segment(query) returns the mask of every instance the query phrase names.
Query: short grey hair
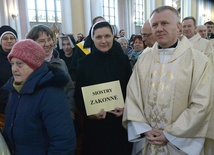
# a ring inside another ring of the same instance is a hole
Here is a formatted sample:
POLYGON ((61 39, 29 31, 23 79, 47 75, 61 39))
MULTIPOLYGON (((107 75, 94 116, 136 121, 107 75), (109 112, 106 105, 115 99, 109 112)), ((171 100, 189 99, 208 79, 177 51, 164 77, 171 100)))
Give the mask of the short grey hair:
POLYGON ((152 11, 151 16, 150 14, 150 19, 151 17, 155 12, 158 13, 163 12, 161 11, 169 10, 173 12, 176 18, 176 22, 180 22, 180 18, 179 13, 176 9, 170 6, 163 6, 159 7, 152 11))
POLYGON ((120 43, 124 41, 128 43, 128 40, 124 37, 122 37, 117 40, 119 43, 120 43))

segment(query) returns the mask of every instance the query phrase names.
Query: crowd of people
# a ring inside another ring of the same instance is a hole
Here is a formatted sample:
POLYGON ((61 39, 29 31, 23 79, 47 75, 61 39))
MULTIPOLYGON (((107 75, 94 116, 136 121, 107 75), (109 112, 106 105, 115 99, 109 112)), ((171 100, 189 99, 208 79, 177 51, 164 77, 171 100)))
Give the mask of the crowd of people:
POLYGON ((177 10, 169 6, 161 6, 152 11, 149 19, 142 25, 141 34, 132 34, 128 39, 125 29, 121 29, 117 37, 114 27, 101 16, 94 17, 89 33, 86 37, 79 32, 76 40, 73 35, 63 33, 56 39, 50 27, 41 24, 33 26, 27 34, 25 39, 18 41, 17 31, 7 24, 0 27, 0 68, 2 72, 0 76, 0 113, 4 115, 4 126, 1 130, 0 139, 0 154, 25 155, 33 154, 38 155, 54 154, 61 155, 186 155, 214 155, 214 110, 214 74, 214 24, 211 20, 201 25, 197 25, 195 17, 189 16, 181 20, 177 10), (119 107, 119 103, 116 102, 112 110, 105 110, 107 107, 101 106, 98 113, 88 115, 86 97, 82 90, 89 87, 98 86, 103 90, 112 92, 113 88, 109 90, 102 86, 119 80, 119 87, 122 93, 124 107, 119 107))

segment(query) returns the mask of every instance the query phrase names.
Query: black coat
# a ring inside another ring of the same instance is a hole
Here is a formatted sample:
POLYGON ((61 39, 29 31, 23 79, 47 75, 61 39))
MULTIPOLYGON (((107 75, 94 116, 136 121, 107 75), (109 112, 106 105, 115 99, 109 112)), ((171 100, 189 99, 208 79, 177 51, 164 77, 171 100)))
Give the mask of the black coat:
MULTIPOLYGON (((77 72, 78 62, 80 59, 86 55, 76 44, 75 48, 74 53, 72 57, 72 61, 71 64, 70 69, 69 69, 72 75, 72 80, 75 81, 76 81, 76 76, 77 72)), ((88 48, 90 49, 93 45, 93 40, 92 42, 89 36, 87 36, 84 41, 85 41, 83 46, 84 48, 88 48)), ((120 45, 117 41, 114 40, 114 46, 115 46, 114 48, 118 51, 123 53, 123 51, 120 45)), ((94 52, 94 50, 91 50, 91 52, 94 52)))
MULTIPOLYGON (((7 57, 9 53, 10 52, 5 52, 2 48, 0 44, 0 72, 1 70, 0 79, 0 88, 12 77, 11 65, 7 58, 7 57)), ((0 109, 0 113, 4 113, 5 107, 7 103, 8 99, 8 91, 0 89, 0 109)))
POLYGON ((73 65, 72 67, 73 63, 73 56, 75 52, 74 53, 75 49, 74 47, 73 50, 73 55, 70 57, 66 57, 64 51, 62 50, 59 51, 60 57, 63 61, 64 60, 65 63, 68 69, 69 74, 72 80, 73 81, 74 81, 73 78, 74 80, 73 71, 73 65))
POLYGON ((76 86, 75 98, 76 100, 76 105, 84 117, 83 142, 83 155, 87 155, 91 154, 96 155, 131 155, 131 143, 128 142, 127 131, 121 126, 122 117, 117 117, 113 114, 107 113, 106 118, 102 120, 96 120, 88 119, 86 115, 85 108, 83 100, 81 91, 81 87, 86 86, 108 82, 118 80, 120 81, 122 92, 125 99, 126 92, 126 86, 130 77, 132 70, 127 56, 116 47, 118 46, 114 44, 112 49, 105 53, 98 51, 93 45, 92 52, 88 55, 79 60, 79 63, 77 71, 76 86))

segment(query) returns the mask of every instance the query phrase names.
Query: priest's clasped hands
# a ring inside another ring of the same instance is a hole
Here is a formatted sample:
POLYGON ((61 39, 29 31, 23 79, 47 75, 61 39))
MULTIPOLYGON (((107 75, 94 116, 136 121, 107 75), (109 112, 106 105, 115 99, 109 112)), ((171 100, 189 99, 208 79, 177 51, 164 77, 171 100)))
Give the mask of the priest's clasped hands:
POLYGON ((161 146, 166 145, 168 141, 164 134, 162 130, 157 129, 153 129, 143 134, 145 135, 147 139, 150 144, 155 145, 161 146))

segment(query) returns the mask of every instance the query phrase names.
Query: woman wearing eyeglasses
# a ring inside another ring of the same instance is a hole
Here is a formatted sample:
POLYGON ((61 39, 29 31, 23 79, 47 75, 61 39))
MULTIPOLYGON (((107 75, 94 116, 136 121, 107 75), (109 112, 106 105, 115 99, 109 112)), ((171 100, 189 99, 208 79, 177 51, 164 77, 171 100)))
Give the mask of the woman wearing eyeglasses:
POLYGON ((67 76, 68 76, 69 81, 67 81, 67 84, 65 88, 65 91, 69 100, 71 112, 72 117, 74 118, 74 96, 73 98, 74 92, 74 85, 68 72, 68 69, 65 63, 62 59, 60 59, 58 51, 54 49, 55 45, 53 37, 53 33, 50 28, 44 25, 40 24, 39 25, 35 25, 28 33, 26 37, 27 39, 31 39, 35 41, 44 49, 45 53, 45 61, 50 63, 52 65, 65 71, 67 76))
MULTIPOLYGON (((17 36, 17 32, 11 27, 7 25, 5 25, 0 27, 0 71, 4 74, 0 74, 0 88, 5 84, 12 75, 11 68, 11 66, 7 58, 7 56, 11 50, 14 44, 15 44, 18 37, 17 36)), ((0 89, 0 114, 4 114, 4 110, 7 102, 8 95, 7 91, 0 89)))

